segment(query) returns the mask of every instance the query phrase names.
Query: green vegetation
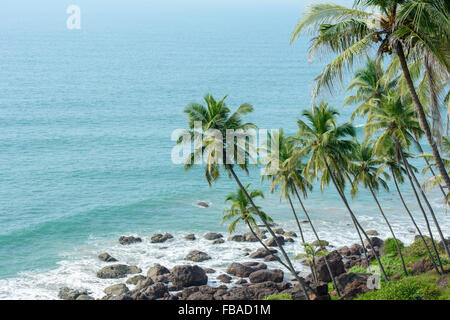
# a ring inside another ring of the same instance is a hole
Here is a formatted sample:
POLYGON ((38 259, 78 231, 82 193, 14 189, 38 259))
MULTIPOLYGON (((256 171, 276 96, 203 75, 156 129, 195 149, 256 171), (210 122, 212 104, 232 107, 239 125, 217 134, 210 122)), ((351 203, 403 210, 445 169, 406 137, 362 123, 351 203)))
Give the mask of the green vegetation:
POLYGON ((367 273, 367 269, 363 267, 359 266, 353 266, 353 267, 349 269, 347 273, 367 273))
MULTIPOLYGON (((384 254, 389 255, 397 255, 399 252, 397 246, 394 239, 393 238, 389 238, 385 240, 383 248, 384 254)), ((400 240, 396 240, 398 241, 398 244, 401 249, 405 246, 403 244, 400 240)))
POLYGON ((282 293, 284 294, 280 294, 270 295, 264 298, 263 300, 292 300, 292 296, 286 293, 282 293))
POLYGON ((446 289, 440 289, 436 284, 440 276, 427 274, 420 274, 422 275, 406 277, 399 280, 381 284, 381 289, 379 290, 370 291, 356 298, 355 300, 450 300, 450 283, 446 289))

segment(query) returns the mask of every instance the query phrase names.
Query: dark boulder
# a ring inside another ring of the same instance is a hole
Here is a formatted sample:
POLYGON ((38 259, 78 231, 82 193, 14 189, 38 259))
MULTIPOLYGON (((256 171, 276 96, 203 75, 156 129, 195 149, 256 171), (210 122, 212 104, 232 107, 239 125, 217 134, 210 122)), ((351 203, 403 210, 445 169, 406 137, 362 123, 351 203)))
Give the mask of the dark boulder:
MULTIPOLYGON (((332 273, 335 276, 345 273, 345 268, 342 259, 341 255, 335 250, 328 254, 326 257, 332 273)), ((322 257, 315 260, 317 277, 319 281, 324 282, 331 282, 332 280, 325 262, 325 257, 322 257)))
POLYGON ((260 248, 253 252, 254 253, 250 254, 250 258, 256 259, 260 258, 264 258, 269 255, 277 253, 277 250, 275 249, 270 249, 270 251, 268 251, 264 248, 260 248))
POLYGON ((364 243, 367 248, 372 248, 372 246, 375 247, 382 248, 384 243, 385 242, 381 239, 377 237, 371 237, 370 240, 371 243, 369 245, 369 243, 366 239, 364 243))
POLYGON ((83 295, 87 296, 90 294, 85 290, 81 290, 71 289, 67 287, 63 287, 65 288, 61 288, 58 294, 58 297, 63 300, 77 300, 77 298, 83 295))
POLYGON ((228 241, 242 242, 245 241, 245 237, 242 235, 232 235, 234 236, 230 236, 228 239, 228 241))
POLYGON ((196 238, 194 234, 189 234, 185 236, 184 239, 192 241, 197 239, 196 238))
POLYGON ((147 276, 148 278, 152 278, 153 281, 157 282, 156 279, 157 276, 166 275, 170 273, 170 270, 163 266, 159 264, 155 264, 154 266, 150 268, 147 272, 147 276))
POLYGON ((142 242, 142 239, 138 237, 130 236, 121 236, 119 239, 119 243, 123 245, 128 245, 130 244, 142 242))
POLYGON ((198 250, 193 250, 188 253, 188 255, 183 259, 186 260, 187 260, 195 262, 200 262, 208 260, 212 259, 211 258, 209 255, 204 252, 202 252, 198 250))
POLYGON ((204 238, 208 240, 215 240, 223 237, 223 235, 219 233, 210 232, 210 233, 205 234, 204 238))
MULTIPOLYGON (((274 237, 271 238, 265 241, 266 246, 271 247, 276 247, 277 245, 277 243, 274 237)), ((285 242, 284 237, 282 236, 278 236, 277 238, 280 245, 283 245, 285 242)))
POLYGON ((361 274, 349 273, 345 273, 340 275, 336 279, 337 285, 340 291, 341 295, 341 299, 350 300, 361 294, 369 291, 367 285, 368 279, 372 276, 369 274, 361 274))
POLYGON ((161 234, 154 234, 151 238, 151 243, 162 243, 168 240, 173 238, 173 236, 171 234, 167 233, 163 234, 165 235, 161 234))
POLYGON ((282 282, 284 277, 284 274, 282 270, 274 269, 276 270, 259 270, 254 272, 249 275, 249 279, 251 283, 260 283, 268 281, 277 282, 282 282))
POLYGON ((187 265, 180 265, 174 267, 171 271, 169 278, 172 284, 180 288, 182 287, 197 286, 206 285, 208 278, 204 270, 198 266, 194 265, 195 266, 187 265))
POLYGON ((107 253, 106 252, 104 253, 99 254, 98 259, 99 257, 99 260, 106 262, 117 262, 117 259, 116 259, 107 253))
POLYGON ((225 283, 231 283, 232 277, 229 276, 225 274, 222 274, 218 276, 217 279, 222 282, 225 283))
POLYGON ((109 295, 113 295, 117 296, 123 294, 128 293, 129 291, 128 287, 124 284, 117 284, 108 287, 104 289, 105 294, 109 295))
POLYGON ((122 278, 129 274, 136 274, 141 272, 143 271, 139 268, 135 266, 129 266, 121 264, 115 264, 117 265, 113 265, 107 266, 101 269, 97 272, 97 276, 98 278, 107 279, 118 278, 122 278))

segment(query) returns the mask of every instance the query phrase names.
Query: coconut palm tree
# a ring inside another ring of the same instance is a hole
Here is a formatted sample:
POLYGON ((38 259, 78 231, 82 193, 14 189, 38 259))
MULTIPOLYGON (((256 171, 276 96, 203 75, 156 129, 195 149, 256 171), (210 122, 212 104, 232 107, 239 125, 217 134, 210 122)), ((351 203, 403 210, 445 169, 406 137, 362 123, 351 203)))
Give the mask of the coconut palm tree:
MULTIPOLYGON (((416 190, 415 184, 413 181, 414 174, 406 158, 404 150, 408 150, 415 136, 420 136, 422 132, 419 124, 415 116, 415 112, 412 106, 403 104, 400 97, 392 92, 383 98, 382 108, 378 108, 372 115, 368 117, 367 123, 365 127, 365 134, 370 136, 379 135, 374 144, 374 152, 378 155, 388 154, 390 148, 395 145, 395 152, 402 161, 405 167, 407 175, 419 206, 426 222, 430 237, 433 238, 432 232, 424 209, 416 190)), ((437 250, 433 244, 434 250, 440 263, 440 259, 437 250)), ((437 228, 440 229, 437 219, 434 219, 437 228)), ((431 209, 430 213, 434 216, 434 213, 431 209)), ((439 263, 442 270, 443 270, 442 264, 439 263)), ((422 193, 425 201, 426 196, 422 193)))
MULTIPOLYGON (((222 223, 232 220, 227 230, 232 234, 235 230, 240 221, 246 224, 252 234, 265 249, 269 252, 271 251, 262 240, 259 232, 259 228, 254 216, 257 215, 254 208, 252 207, 242 190, 239 187, 235 192, 231 193, 226 197, 225 202, 230 202, 231 204, 229 209, 224 210, 224 215, 222 219, 222 223)), ((257 198, 264 198, 263 192, 259 190, 249 190, 251 184, 248 184, 245 188, 250 197, 254 200, 257 198)), ((258 209, 263 216, 265 220, 272 224, 273 221, 258 205, 258 209)), ((277 260, 287 268, 289 268, 282 260, 277 260)))
POLYGON ((417 93, 408 66, 408 59, 416 58, 414 54, 426 50, 428 55, 433 57, 440 67, 448 71, 450 64, 447 51, 449 41, 450 29, 448 0, 355 0, 353 8, 327 3, 320 3, 311 5, 302 16, 291 37, 291 43, 297 39, 302 33, 308 33, 313 35, 310 53, 310 59, 317 54, 331 53, 337 55, 323 70, 316 80, 314 95, 315 97, 324 86, 332 90, 334 79, 343 80, 343 71, 352 67, 354 61, 375 50, 378 56, 395 52, 397 56, 421 126, 431 147, 434 158, 440 173, 447 187, 450 188, 450 178, 446 170, 426 117, 426 113, 417 93), (407 57, 405 48, 411 56, 407 57))
MULTIPOLYGON (((368 57, 365 66, 357 71, 353 79, 347 88, 347 92, 355 90, 355 94, 346 98, 343 106, 358 105, 352 113, 351 120, 358 116, 362 118, 372 113, 374 109, 378 107, 384 94, 385 96, 389 90, 396 89, 401 93, 402 98, 405 103, 412 103, 410 98, 409 91, 404 89, 406 85, 403 77, 398 77, 397 75, 400 64, 398 58, 394 60, 386 70, 382 67, 382 58, 373 60, 368 57)), ((435 101, 436 97, 431 98, 432 94, 436 95, 442 91, 444 87, 441 80, 439 84, 434 82, 432 86, 423 85, 428 77, 424 76, 419 86, 419 93, 421 100, 426 101, 428 100, 435 101)), ((424 73, 422 65, 423 58, 410 64, 409 67, 413 80, 419 79, 420 75, 424 73)), ((423 152, 419 138, 415 136, 415 144, 421 154, 423 152)), ((433 176, 436 176, 433 169, 430 165, 430 157, 424 157, 426 164, 430 169, 433 176)), ((448 196, 441 184, 437 183, 444 197, 447 198, 448 196)), ((433 126, 438 126, 435 120, 433 126)), ((432 113, 436 113, 435 106, 432 113)))
POLYGON ((375 201, 380 212, 388 227, 393 238, 402 263, 403 269, 405 276, 408 276, 408 274, 401 249, 396 236, 391 225, 384 212, 379 202, 375 192, 379 190, 380 186, 386 190, 389 190, 387 183, 381 176, 388 180, 389 175, 384 172, 379 170, 379 167, 382 162, 374 157, 372 143, 371 139, 366 139, 363 143, 355 142, 356 147, 355 148, 350 165, 350 170, 353 175, 352 189, 351 193, 354 197, 358 191, 358 186, 360 184, 369 189, 375 201))
MULTIPOLYGON (((300 147, 296 154, 290 161, 294 162, 301 157, 309 157, 303 172, 310 179, 315 179, 320 180, 321 189, 328 185, 331 180, 348 211, 357 231, 361 231, 369 244, 372 242, 354 214, 350 206, 344 193, 345 182, 348 178, 348 172, 349 156, 355 146, 351 138, 355 136, 354 127, 348 123, 338 125, 335 118, 338 112, 333 109, 329 108, 327 104, 323 103, 318 106, 314 106, 312 111, 304 110, 303 115, 309 123, 299 119, 297 121, 299 128, 297 136, 300 147)), ((373 250, 386 282, 388 279, 378 254, 373 250)), ((361 237, 362 246, 364 242, 361 237)))
MULTIPOLYGON (((279 130, 278 139, 271 139, 272 143, 276 143, 276 146, 271 145, 271 148, 275 148, 278 152, 268 152, 269 156, 265 159, 261 161, 267 164, 265 171, 272 174, 263 175, 261 180, 268 179, 271 183, 270 190, 272 194, 280 186, 280 200, 286 198, 288 201, 293 214, 303 243, 307 243, 305 239, 302 227, 291 198, 291 195, 296 194, 304 213, 308 220, 317 241, 321 241, 306 209, 298 193, 297 188, 301 190, 302 194, 306 196, 307 192, 312 190, 312 186, 310 182, 305 179, 301 172, 304 168, 304 165, 299 158, 298 161, 291 161, 296 152, 295 139, 286 135, 283 130, 279 130), (275 162, 279 165, 277 168, 271 168, 275 162), (271 159, 274 155, 278 159, 271 159)), ((338 295, 340 296, 340 292, 330 266, 326 257, 324 259, 329 274, 338 295)), ((316 273, 315 263, 310 263, 311 271, 314 278, 316 273)))
POLYGON ((382 63, 382 59, 372 59, 367 55, 365 66, 356 71, 353 78, 347 88, 347 91, 355 91, 353 95, 347 96, 344 102, 344 107, 357 105, 351 116, 352 121, 358 116, 362 118, 371 113, 378 105, 380 100, 387 90, 394 88, 397 83, 397 77, 391 77, 386 71, 382 63))
MULTIPOLYGON (((217 102, 209 93, 203 98, 207 106, 197 103, 189 103, 185 109, 188 119, 190 137, 195 139, 200 134, 209 132, 209 134, 200 141, 194 142, 196 148, 186 160, 185 166, 185 170, 190 170, 203 156, 206 160, 205 171, 205 177, 209 185, 220 177, 220 169, 226 171, 235 181, 266 228, 274 239, 282 255, 289 270, 297 280, 301 286, 307 300, 309 297, 304 280, 300 278, 294 268, 290 259, 279 240, 272 229, 270 223, 266 220, 241 182, 235 171, 236 166, 241 168, 244 172, 248 173, 248 166, 251 156, 248 150, 252 147, 244 137, 227 142, 227 132, 232 130, 237 134, 238 130, 243 130, 245 135, 245 130, 257 128, 254 124, 248 123, 243 123, 242 117, 252 112, 254 108, 249 104, 244 102, 233 114, 225 102, 226 96, 217 102), (238 159, 238 156, 244 154, 244 161, 236 164, 234 159, 238 159), (229 153, 230 145, 233 151, 229 153)), ((183 144, 183 139, 178 142, 183 144)))

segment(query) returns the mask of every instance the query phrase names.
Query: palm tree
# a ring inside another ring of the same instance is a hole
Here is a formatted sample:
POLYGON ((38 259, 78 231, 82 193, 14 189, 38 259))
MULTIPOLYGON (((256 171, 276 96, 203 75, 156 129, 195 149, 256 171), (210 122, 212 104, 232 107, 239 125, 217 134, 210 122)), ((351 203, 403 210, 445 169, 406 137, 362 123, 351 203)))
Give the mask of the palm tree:
POLYGON ((327 4, 321 3, 312 5, 303 15, 291 36, 291 43, 297 39, 302 33, 309 33, 314 35, 310 51, 311 58, 317 53, 322 55, 327 52, 338 54, 336 58, 324 68, 322 72, 316 79, 316 86, 314 90, 315 97, 323 87, 333 89, 333 79, 343 80, 343 70, 350 68, 356 60, 369 52, 376 50, 378 56, 395 51, 399 59, 402 71, 422 128, 431 147, 434 158, 440 173, 447 187, 450 188, 450 178, 446 170, 426 117, 425 111, 416 91, 409 69, 405 49, 411 54, 417 53, 424 50, 438 62, 439 66, 448 71, 450 66, 447 49, 450 32, 449 24, 449 7, 448 2, 441 0, 355 0, 353 8, 349 8, 334 4, 327 4))
MULTIPOLYGON (((416 188, 412 178, 413 172, 405 155, 404 150, 408 150, 415 136, 420 136, 421 132, 420 126, 416 119, 414 109, 410 106, 404 105, 399 97, 392 92, 383 98, 382 108, 378 108, 368 119, 365 128, 366 135, 374 136, 378 134, 378 138, 374 144, 374 152, 379 155, 388 154, 389 150, 394 146, 396 155, 403 163, 405 167, 407 175, 419 206, 426 222, 430 237, 433 239, 432 231, 429 225, 428 219, 416 190, 416 188)), ((438 261, 440 262, 438 253, 433 243, 435 253, 438 257, 438 261)), ((436 219, 434 219, 437 228, 440 229, 436 219)), ((433 210, 430 214, 434 215, 433 210)), ((443 270, 442 264, 440 263, 441 268, 443 270)))
MULTIPOLYGON (((231 193, 226 197, 225 202, 231 202, 231 205, 229 209, 224 210, 224 215, 222 219, 222 223, 231 220, 228 230, 231 234, 234 232, 237 225, 241 221, 245 223, 253 235, 268 252, 271 250, 266 246, 258 232, 259 228, 254 216, 256 214, 255 210, 251 205, 242 190, 238 188, 235 192, 231 193)), ((263 192, 259 190, 249 190, 250 184, 248 184, 245 188, 250 197, 254 200, 259 197, 264 198, 263 192)), ((272 224, 273 221, 258 205, 258 209, 263 216, 265 220, 272 224)), ((282 261, 278 259, 279 262, 288 269, 290 268, 282 261)))
MULTIPOLYGON (((296 161, 290 161, 295 155, 296 150, 295 145, 295 140, 291 137, 286 136, 282 129, 279 132, 278 139, 270 139, 278 145, 270 147, 275 148, 278 152, 268 152, 269 156, 261 161, 266 163, 266 172, 272 173, 262 176, 262 180, 265 178, 271 182, 270 191, 273 193, 276 188, 280 187, 280 201, 284 196, 288 201, 293 214, 303 243, 307 243, 297 214, 291 199, 291 194, 296 194, 300 204, 308 220, 317 241, 321 242, 308 213, 298 193, 297 188, 300 189, 304 196, 312 189, 311 183, 305 179, 301 172, 304 168, 304 164, 300 160, 296 161), (278 164, 278 168, 273 167, 275 162, 278 164), (271 158, 276 155, 276 159, 271 158)), ((328 261, 325 256, 324 260, 329 274, 338 295, 340 295, 340 292, 328 261)), ((314 278, 316 272, 314 263, 310 263, 311 271, 314 278)))
MULTIPOLYGON (((307 163, 303 172, 305 176, 311 179, 319 179, 320 174, 321 187, 322 191, 326 185, 328 185, 331 179, 338 193, 345 205, 348 211, 357 231, 361 231, 369 244, 371 244, 369 237, 360 224, 349 205, 343 190, 345 182, 348 178, 347 174, 349 161, 349 154, 353 151, 354 145, 353 141, 346 138, 355 136, 355 131, 353 126, 348 123, 338 125, 335 118, 338 112, 333 109, 329 108, 327 104, 323 103, 319 106, 314 106, 312 111, 304 111, 303 116, 308 120, 309 124, 299 119, 297 120, 299 128, 297 136, 300 146, 299 150, 290 162, 295 162, 297 158, 305 156, 309 157, 307 163)), ((378 254, 373 250, 386 282, 388 279, 378 254)), ((365 242, 359 236, 363 246, 365 242)))
MULTIPOLYGON (((395 59, 386 70, 383 67, 381 58, 373 60, 368 57, 365 66, 356 72, 353 79, 347 88, 347 91, 356 90, 355 94, 346 98, 344 103, 344 107, 346 106, 359 104, 352 113, 351 120, 358 116, 362 118, 371 114, 375 108, 379 108, 383 95, 385 95, 391 90, 395 88, 400 90, 403 100, 411 100, 409 97, 409 90, 405 95, 403 87, 406 87, 403 77, 397 77, 398 68, 400 68, 398 59, 395 59)), ((433 89, 423 88, 427 86, 421 85, 426 81, 422 80, 419 89, 422 97, 424 96, 423 100, 429 99, 434 101, 437 98, 430 98, 433 94, 435 95, 443 89, 442 84, 433 83, 433 89)), ((422 58, 416 62, 411 63, 409 67, 414 80, 418 79, 423 72, 422 63, 422 58)), ((420 152, 423 153, 418 137, 415 137, 415 143, 420 152)), ((442 187, 439 183, 440 189, 445 199, 448 196, 442 187)), ((428 157, 423 158, 429 167, 430 165, 428 157)), ((432 175, 436 175, 431 166, 430 168, 432 175)), ((435 121, 433 126, 437 126, 435 121)), ((433 112, 436 113, 433 107, 433 112)))
POLYGON ((403 269, 405 276, 409 276, 407 270, 401 250, 400 246, 391 225, 384 212, 379 202, 375 193, 380 187, 380 186, 386 190, 389 190, 387 183, 381 176, 383 174, 386 180, 390 177, 384 172, 379 170, 379 168, 381 161, 375 158, 373 152, 372 142, 370 139, 366 139, 362 144, 357 141, 355 143, 356 147, 353 154, 352 161, 350 164, 350 170, 354 177, 351 192, 352 196, 355 196, 358 191, 358 185, 360 184, 369 189, 376 203, 378 208, 390 231, 393 238, 402 263, 403 269))
POLYGON ((354 95, 347 96, 344 102, 344 107, 354 105, 358 105, 353 112, 351 118, 352 121, 358 116, 362 118, 366 116, 372 112, 374 108, 378 107, 380 100, 387 90, 395 87, 397 83, 397 77, 392 78, 385 70, 382 63, 382 59, 372 59, 367 55, 365 67, 358 69, 347 88, 347 91, 355 91, 354 95))
POLYGON ((220 169, 223 168, 234 179, 254 210, 256 214, 261 220, 275 241, 284 258, 289 270, 297 280, 301 286, 306 299, 309 299, 304 280, 300 278, 294 268, 290 259, 270 225, 256 205, 241 182, 234 170, 236 163, 231 159, 237 159, 238 154, 244 154, 245 158, 243 162, 236 165, 248 173, 248 166, 250 155, 248 148, 248 142, 243 144, 235 140, 228 142, 226 138, 227 130, 235 130, 233 131, 252 129, 257 128, 254 124, 242 122, 242 116, 249 114, 253 111, 253 107, 247 103, 242 104, 233 114, 225 102, 226 96, 217 102, 209 93, 203 98, 207 106, 197 103, 189 103, 185 109, 188 118, 191 137, 195 138, 199 134, 198 130, 207 132, 208 130, 213 133, 197 142, 196 148, 186 160, 185 166, 185 170, 191 169, 199 158, 203 155, 207 160, 205 168, 205 177, 209 185, 220 177, 220 169), (229 144, 233 147, 233 154, 228 154, 229 144), (199 130, 197 124, 201 126, 199 130))

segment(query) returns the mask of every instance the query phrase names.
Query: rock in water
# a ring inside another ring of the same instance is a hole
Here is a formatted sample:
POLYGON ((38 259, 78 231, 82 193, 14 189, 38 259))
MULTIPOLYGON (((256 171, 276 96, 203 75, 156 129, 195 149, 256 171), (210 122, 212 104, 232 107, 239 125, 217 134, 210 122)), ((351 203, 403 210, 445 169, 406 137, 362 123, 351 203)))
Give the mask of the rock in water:
POLYGON ((108 287, 104 289, 105 294, 110 295, 115 295, 117 296, 128 292, 129 290, 127 286, 123 284, 117 284, 108 287))
POLYGON ((117 259, 116 259, 107 253, 105 252, 106 253, 101 253, 98 257, 101 261, 108 262, 117 262, 117 259))
POLYGON ((375 230, 368 230, 367 229, 366 234, 372 236, 376 236, 380 234, 375 230))
POLYGON ((121 236, 119 239, 119 243, 123 245, 128 245, 130 244, 142 242, 142 239, 138 237, 130 236, 121 236))
POLYGON ((227 239, 230 241, 241 242, 245 241, 245 237, 242 235, 235 235, 231 236, 227 239))
POLYGON ((165 235, 161 234, 154 234, 151 238, 151 243, 162 243, 168 240, 168 239, 172 239, 174 237, 171 234, 167 233, 163 234, 165 235))
POLYGON ((195 266, 187 265, 179 265, 181 266, 176 266, 172 269, 169 277, 172 284, 179 288, 193 286, 199 286, 207 284, 208 278, 204 270, 198 266, 194 265, 195 266))
POLYGON ((225 274, 222 274, 218 276, 217 279, 222 282, 225 283, 231 283, 232 277, 229 276, 225 274))
MULTIPOLYGON (((277 245, 275 238, 271 238, 265 241, 266 246, 271 247, 276 247, 277 245)), ((278 236, 277 238, 281 245, 283 245, 285 242, 284 237, 282 236, 278 236)))
POLYGON ((148 278, 152 278, 154 281, 157 276, 169 274, 171 272, 167 268, 159 264, 156 264, 148 270, 147 275, 148 278))
POLYGON ((208 208, 209 206, 210 205, 205 202, 198 202, 197 205, 204 208, 208 208))
POLYGON ((208 240, 215 240, 223 237, 223 235, 219 233, 210 232, 210 233, 205 234, 204 238, 208 240))
POLYGON ((277 250, 275 249, 270 249, 270 251, 268 251, 264 248, 260 248, 258 249, 250 255, 250 258, 254 259, 263 258, 269 255, 277 253, 277 250))
POLYGON ((185 236, 186 241, 187 240, 191 240, 190 241, 196 240, 196 238, 194 234, 189 234, 185 236))
POLYGON ((141 272, 143 271, 139 268, 135 266, 129 266, 121 264, 117 264, 115 265, 107 266, 101 269, 97 272, 97 276, 98 278, 107 279, 122 278, 129 274, 136 274, 141 272))
POLYGON ((77 300, 78 297, 83 296, 89 296, 89 293, 85 290, 81 290, 71 289, 67 287, 63 287, 65 288, 61 288, 58 294, 58 297, 63 300, 77 300))
POLYGON ((207 254, 198 250, 193 250, 188 253, 188 255, 183 259, 186 260, 197 262, 200 262, 211 259, 211 257, 207 254))

